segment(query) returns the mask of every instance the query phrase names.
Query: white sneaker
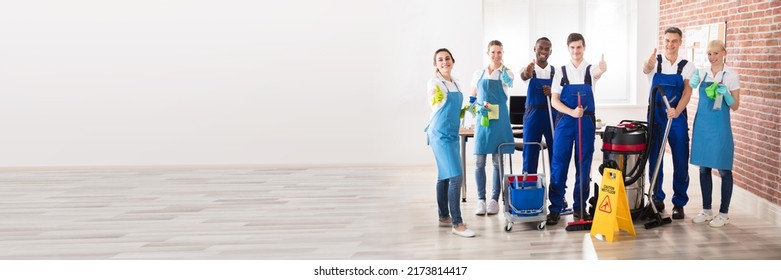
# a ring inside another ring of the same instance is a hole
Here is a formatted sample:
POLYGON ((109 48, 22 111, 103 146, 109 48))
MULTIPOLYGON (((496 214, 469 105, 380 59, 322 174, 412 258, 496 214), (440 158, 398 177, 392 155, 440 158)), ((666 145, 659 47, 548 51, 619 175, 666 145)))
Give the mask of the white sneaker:
POLYGON ((455 227, 452 228, 451 232, 456 235, 458 235, 462 237, 474 237, 475 233, 469 229, 467 228, 465 224, 460 224, 459 226, 455 227))
POLYGON ((719 214, 720 215, 715 215, 712 221, 710 221, 709 226, 716 228, 721 227, 722 227, 727 224, 729 224, 729 218, 719 214))
POLYGON ((499 205, 497 201, 492 199, 493 200, 490 200, 486 209, 487 209, 487 214, 491 215, 496 214, 499 212, 499 205))
POLYGON ((475 211, 475 215, 482 215, 486 214, 486 204, 485 200, 479 200, 475 211))
POLYGON ((701 211, 698 215, 693 218, 692 221, 693 223, 698 224, 704 223, 713 220, 713 215, 704 211, 701 211))

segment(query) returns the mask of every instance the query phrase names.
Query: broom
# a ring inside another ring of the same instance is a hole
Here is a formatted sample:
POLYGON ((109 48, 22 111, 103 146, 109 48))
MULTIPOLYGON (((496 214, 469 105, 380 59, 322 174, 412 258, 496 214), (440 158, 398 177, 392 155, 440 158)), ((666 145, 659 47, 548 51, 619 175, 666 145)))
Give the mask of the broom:
MULTIPOLYGON (((550 124, 551 130, 551 135, 553 136, 555 132, 554 128, 553 119, 551 100, 551 96, 547 96, 547 101, 549 117, 550 124)), ((562 210, 560 214, 563 215, 568 215, 573 214, 572 208, 569 208, 565 198, 564 206, 565 205, 563 210, 562 210)), ((553 147, 552 143, 548 143, 548 149, 552 149, 553 147)))
MULTIPOLYGON (((583 183, 584 181, 582 177, 586 173, 583 167, 582 142, 582 115, 578 120, 578 156, 580 175, 580 202, 583 203, 583 183)), ((577 221, 569 222, 564 230, 569 231, 590 230, 592 226, 592 221, 584 219, 584 210, 582 205, 580 208, 580 219, 577 221)), ((578 107, 581 107, 581 93, 579 89, 578 94, 578 107)))

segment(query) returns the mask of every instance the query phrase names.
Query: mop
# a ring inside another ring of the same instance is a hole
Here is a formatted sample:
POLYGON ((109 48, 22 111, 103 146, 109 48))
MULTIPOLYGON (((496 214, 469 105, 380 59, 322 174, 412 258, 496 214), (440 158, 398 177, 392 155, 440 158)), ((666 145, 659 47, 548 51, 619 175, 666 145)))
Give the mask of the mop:
MULTIPOLYGON (((580 175, 580 201, 583 202, 583 174, 587 174, 586 173, 583 167, 582 142, 583 138, 582 131, 582 121, 583 115, 578 120, 578 156, 580 175)), ((592 226, 592 220, 588 220, 584 219, 585 216, 583 211, 585 207, 580 207, 580 219, 577 221, 569 222, 564 230, 569 231, 590 230, 592 226)), ((578 107, 582 106, 581 105, 581 94, 578 90, 578 107)))
MULTIPOLYGON (((647 229, 655 228, 661 226, 672 223, 672 219, 670 217, 662 218, 661 213, 657 209, 655 204, 653 201, 651 192, 652 188, 654 190, 653 194, 657 193, 656 192, 656 184, 661 165, 662 159, 664 155, 665 150, 668 136, 671 126, 672 119, 668 118, 667 121, 665 131, 663 135, 661 146, 658 158, 656 164, 654 173, 652 178, 651 185, 648 192, 649 202, 653 211, 652 218, 653 220, 643 225, 647 229)), ((662 95, 665 105, 668 110, 671 108, 670 104, 662 89, 662 95)), ((661 89, 661 87, 657 87, 657 89, 661 89)))

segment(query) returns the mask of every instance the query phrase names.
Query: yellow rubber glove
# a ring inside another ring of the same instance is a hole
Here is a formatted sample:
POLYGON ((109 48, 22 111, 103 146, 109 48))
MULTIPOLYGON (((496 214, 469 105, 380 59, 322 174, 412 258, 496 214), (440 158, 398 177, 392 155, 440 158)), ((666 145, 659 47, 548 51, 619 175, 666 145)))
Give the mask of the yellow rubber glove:
POLYGON ((433 106, 440 103, 444 100, 445 96, 444 92, 443 92, 439 86, 440 85, 436 85, 435 93, 434 94, 432 99, 432 103, 431 105, 433 106))

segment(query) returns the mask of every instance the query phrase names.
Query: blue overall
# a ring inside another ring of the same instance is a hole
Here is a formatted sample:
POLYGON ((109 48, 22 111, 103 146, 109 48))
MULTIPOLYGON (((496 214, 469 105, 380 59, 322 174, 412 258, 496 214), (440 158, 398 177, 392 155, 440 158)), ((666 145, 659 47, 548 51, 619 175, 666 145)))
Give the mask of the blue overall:
MULTIPOLYGON (((649 168, 649 178, 653 177, 654 168, 658 159, 667 120, 667 109, 661 96, 656 96, 656 104, 651 104, 653 89, 660 84, 663 88, 672 108, 676 107, 681 99, 685 87, 683 78, 681 74, 688 60, 681 60, 678 65, 677 74, 662 74, 662 55, 657 55, 657 72, 654 74, 649 95, 649 106, 653 106, 654 114, 653 136, 648 164, 649 168)), ((689 199, 687 193, 689 183, 688 168, 689 142, 687 113, 685 109, 678 117, 672 120, 668 138, 668 142, 672 153, 673 163, 673 196, 672 201, 675 206, 685 206, 689 199)), ((654 201, 662 201, 666 198, 662 187, 664 163, 662 161, 656 183, 654 201)), ((649 113, 649 123, 651 122, 649 113)))
POLYGON ((591 64, 586 69, 585 84, 569 84, 565 66, 561 66, 563 77, 561 81, 562 89, 560 98, 562 103, 568 107, 575 109, 578 105, 578 97, 580 96, 582 106, 585 110, 580 120, 563 113, 559 112, 556 118, 556 124, 554 136, 551 181, 551 187, 549 197, 550 203, 549 211, 560 213, 564 208, 564 198, 570 160, 572 156, 573 146, 575 151, 576 177, 573 195, 573 211, 585 210, 585 202, 588 198, 590 193, 590 169, 594 150, 595 130, 595 107, 590 70, 591 64), (578 125, 581 121, 582 131, 579 140, 578 125), (582 145, 582 162, 579 157, 581 150, 582 145))
MULTIPOLYGON (((695 165, 722 170, 732 170, 733 166, 734 150, 734 144, 731 128, 730 109, 726 102, 722 100, 722 105, 720 110, 714 110, 714 101, 707 96, 705 89, 714 82, 704 82, 707 77, 707 72, 699 84, 699 95, 698 108, 695 117, 693 128, 691 159, 691 163, 695 165)), ((727 72, 722 72, 722 82, 727 72)))
MULTIPOLYGON (((504 91, 501 80, 483 79, 486 74, 484 69, 477 84, 477 103, 480 107, 486 102, 499 106, 499 119, 489 120, 489 126, 482 126, 478 122, 475 133, 475 155, 484 155, 497 153, 498 146, 502 143, 514 142, 511 126, 509 119, 509 112, 507 104, 508 97, 504 91)), ((513 153, 514 149, 513 145, 507 145, 502 148, 502 153, 513 153)))
POLYGON ((459 147, 459 117, 463 96, 456 84, 456 91, 450 91, 446 84, 447 96, 444 104, 433 116, 424 131, 427 132, 428 143, 432 148, 435 157, 438 170, 438 180, 441 180, 462 175, 461 161, 459 147))
MULTIPOLYGON (((552 147, 553 139, 551 123, 551 112, 549 111, 548 100, 543 92, 543 86, 551 86, 552 82, 552 78, 555 74, 555 68, 551 66, 550 79, 538 79, 535 72, 532 73, 532 78, 529 80, 527 93, 526 106, 523 123, 523 142, 541 142, 543 136, 545 137, 545 141, 548 145, 549 160, 552 159, 553 151, 552 147)), ((536 174, 538 165, 539 146, 535 145, 525 145, 523 155, 523 171, 530 174, 536 174)), ((551 108, 553 117, 559 112, 551 108)))

